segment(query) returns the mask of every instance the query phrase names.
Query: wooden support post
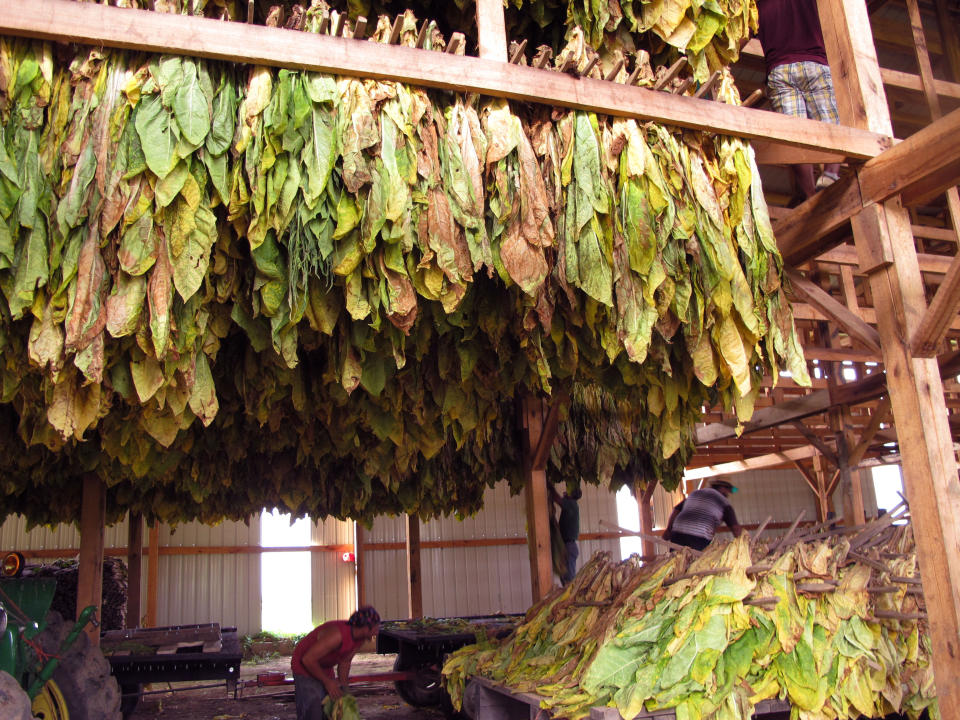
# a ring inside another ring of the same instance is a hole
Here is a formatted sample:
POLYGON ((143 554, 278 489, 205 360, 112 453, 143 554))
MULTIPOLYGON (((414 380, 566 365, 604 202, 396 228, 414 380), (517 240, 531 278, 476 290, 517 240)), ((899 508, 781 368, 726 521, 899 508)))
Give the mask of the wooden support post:
POLYGON ((155 522, 150 526, 148 552, 147 609, 145 627, 157 627, 159 583, 159 525, 155 522))
POLYGON ((545 403, 542 399, 526 396, 522 403, 522 421, 524 462, 526 478, 525 498, 532 592, 534 604, 543 598, 553 588, 553 577, 549 522, 549 506, 545 466, 537 467, 531 462, 536 449, 548 439, 544 432, 545 403))
POLYGON ((356 580, 357 608, 367 605, 367 595, 365 587, 365 535, 366 531, 363 526, 355 522, 355 556, 356 580))
MULTIPOLYGON (((901 452, 905 487, 915 528, 921 529, 915 537, 932 642, 932 663, 940 708, 955 717, 960 706, 960 489, 939 368, 935 359, 914 358, 909 342, 925 309, 924 289, 908 215, 896 197, 881 205, 871 204, 852 219, 856 247, 862 259, 887 255, 889 262, 865 264, 876 310, 888 388, 901 452)), ((872 46, 865 47, 871 35, 865 4, 840 0, 822 0, 818 3, 827 51, 833 65, 840 116, 846 124, 892 135, 890 118, 879 77, 879 69, 872 46)))
POLYGON ((828 518, 833 508, 832 498, 828 491, 828 480, 826 476, 826 468, 823 460, 820 456, 816 456, 812 459, 817 488, 817 499, 818 521, 825 522, 828 518))
POLYGON ((422 589, 420 527, 419 520, 416 515, 407 515, 406 520, 406 559, 408 590, 408 606, 410 618, 414 619, 423 618, 423 606, 422 589))
MULTIPOLYGON (((649 536, 654 533, 653 510, 652 496, 658 484, 658 480, 649 480, 641 495, 637 495, 639 510, 639 531, 649 536)), ((650 557, 656 554, 656 544, 651 540, 642 536, 641 552, 644 557, 650 557)))
POLYGON ((951 18, 947 4, 947 0, 935 0, 939 28, 941 36, 941 45, 947 58, 953 81, 960 82, 960 34, 955 23, 951 18))
MULTIPOLYGON (((76 613, 78 617, 83 609, 92 605, 97 607, 96 619, 100 619, 102 600, 103 563, 105 541, 104 537, 106 510, 106 486, 95 474, 86 474, 83 479, 81 515, 80 522, 80 543, 76 613)), ((85 630, 93 645, 100 646, 100 629, 91 623, 86 626, 85 630)))
POLYGON ((477 0, 476 9, 478 36, 479 56, 484 59, 508 62, 507 46, 503 5, 502 0, 477 0))
POLYGON ((141 616, 141 591, 143 536, 143 518, 141 514, 131 512, 128 517, 127 570, 127 591, 126 628, 140 628, 141 616))

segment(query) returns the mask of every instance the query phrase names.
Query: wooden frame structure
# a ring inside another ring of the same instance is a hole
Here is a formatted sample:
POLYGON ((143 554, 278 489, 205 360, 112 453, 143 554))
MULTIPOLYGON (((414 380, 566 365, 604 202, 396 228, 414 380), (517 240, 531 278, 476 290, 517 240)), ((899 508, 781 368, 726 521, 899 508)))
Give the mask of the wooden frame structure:
MULTIPOLYGON (((835 126, 610 82, 573 77, 509 62, 501 0, 477 0, 478 57, 461 57, 390 45, 60 0, 9 0, 0 6, 0 32, 5 34, 396 80, 413 84, 571 107, 736 135, 758 141, 760 161, 790 163, 846 159, 850 168, 841 182, 794 208, 783 208, 770 196, 778 240, 792 279, 796 311, 808 359, 817 363, 812 394, 793 385, 789 379, 771 378, 749 433, 731 432, 729 416, 709 409, 697 464, 714 473, 730 462, 740 469, 784 463, 797 466, 817 496, 822 515, 838 483, 851 499, 847 521, 862 521, 863 509, 856 504, 854 469, 895 445, 903 461, 906 492, 911 506, 933 645, 933 661, 943 717, 957 718, 960 706, 960 497, 954 441, 960 435, 947 411, 960 408, 956 357, 943 352, 960 349, 960 257, 957 232, 960 204, 955 186, 960 182, 960 109, 950 110, 960 98, 960 45, 946 0, 904 0, 919 72, 880 67, 869 12, 895 3, 818 0, 842 121, 835 126), (942 31, 938 48, 953 80, 935 78, 923 12, 932 5, 942 31), (885 85, 894 93, 922 94, 928 111, 891 117, 885 85), (894 142, 896 124, 908 129, 906 141, 894 142), (843 383, 849 369, 855 381, 843 383)), ((535 600, 550 588, 545 461, 559 408, 530 397, 523 406, 530 555, 535 600)), ((97 489, 85 482, 83 527, 95 525, 97 489)), ((86 569, 93 572, 97 533, 82 534, 93 549, 83 555, 86 569)), ((149 572, 156 572, 156 541, 151 530, 149 572)), ((157 612, 148 597, 147 622, 157 612)))

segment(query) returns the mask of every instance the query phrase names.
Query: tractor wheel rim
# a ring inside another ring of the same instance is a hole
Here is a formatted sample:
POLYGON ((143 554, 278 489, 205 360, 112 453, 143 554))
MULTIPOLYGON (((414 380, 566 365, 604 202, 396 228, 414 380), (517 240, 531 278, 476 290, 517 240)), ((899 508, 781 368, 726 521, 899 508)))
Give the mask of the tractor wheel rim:
POLYGON ((66 701, 56 682, 50 680, 43 687, 32 703, 31 710, 34 716, 42 720, 69 720, 69 712, 66 701))

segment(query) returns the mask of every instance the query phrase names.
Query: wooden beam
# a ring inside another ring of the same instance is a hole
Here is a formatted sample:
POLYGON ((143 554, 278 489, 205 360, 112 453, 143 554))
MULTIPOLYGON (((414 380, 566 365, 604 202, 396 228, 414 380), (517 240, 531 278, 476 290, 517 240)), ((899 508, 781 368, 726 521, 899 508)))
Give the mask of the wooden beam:
MULTIPOLYGON (((950 324, 960 309, 960 253, 958 253, 923 317, 911 342, 912 351, 916 357, 933 357, 950 328, 950 324)), ((919 8, 918 0, 906 0, 916 48, 916 54, 924 89, 924 93, 932 119, 937 120, 942 117, 941 104, 933 86, 933 71, 928 52, 919 8)), ((947 210, 954 230, 960 227, 960 194, 955 186, 946 190, 947 210)))
POLYGON ((126 628, 140 628, 141 618, 142 557, 143 551, 143 516, 138 513, 129 513, 128 520, 127 567, 127 587, 126 628))
MULTIPOLYGON (((831 249, 816 257, 816 262, 833 263, 848 266, 859 266, 860 260, 855 247, 850 245, 842 245, 831 249)), ((936 275, 942 275, 949 271, 952 264, 952 256, 918 253, 917 257, 921 272, 936 275)), ((931 237, 931 235, 923 235, 916 230, 917 226, 910 226, 915 237, 931 237)), ((953 231, 947 231, 953 237, 953 231)), ((943 240, 947 238, 934 238, 943 240)))
MULTIPOLYGON (((871 258, 879 246, 889 261, 866 266, 877 316, 889 391, 902 459, 904 483, 915 528, 924 528, 915 538, 929 620, 932 658, 939 705, 955 715, 960 703, 960 491, 940 372, 936 360, 913 358, 909 342, 925 309, 924 289, 908 215, 898 200, 871 205, 851 220, 860 257, 871 258)), ((837 85, 837 97, 842 119, 862 127, 889 134, 890 117, 878 85, 864 81, 876 66, 875 56, 852 54, 847 61, 854 68, 865 67, 848 75, 858 80, 837 85)), ((897 190, 909 186, 904 181, 904 170, 919 161, 937 163, 936 154, 954 152, 954 174, 960 174, 960 139, 942 135, 943 146, 913 147, 916 157, 902 156, 902 148, 919 136, 936 137, 952 122, 960 127, 960 111, 952 113, 894 148, 879 166, 887 165, 888 178, 874 177, 874 186, 897 190)), ((865 4, 838 0, 818 0, 828 57, 835 57, 871 32, 865 4)), ((873 192, 861 173, 861 185, 867 198, 873 192)), ((933 174, 943 180, 943 174, 935 170, 933 174)), ((958 184, 954 180, 941 187, 958 184)))
POLYGON ((865 207, 869 202, 880 203, 899 194, 904 205, 919 204, 936 196, 960 182, 960 109, 957 109, 914 134, 864 165, 858 174, 865 207))
POLYGON ((791 464, 796 461, 811 458, 819 455, 819 450, 812 445, 808 445, 780 452, 773 453, 732 462, 686 470, 683 477, 683 481, 691 481, 733 474, 753 470, 791 464))
POLYGON ((880 353, 879 333, 865 322, 847 307, 814 283, 801 275, 795 270, 787 268, 785 272, 790 281, 790 285, 794 296, 809 303, 833 321, 851 337, 873 352, 880 353))
POLYGON ((544 402, 539 398, 525 396, 522 403, 522 423, 524 462, 526 478, 525 495, 528 541, 528 549, 531 572, 531 584, 534 604, 547 595, 553 588, 553 574, 549 524, 549 515, 550 511, 547 490, 547 482, 545 470, 533 470, 532 465, 532 448, 538 447, 543 431, 544 402))
POLYGON ((147 598, 146 627, 156 627, 158 615, 159 577, 159 540, 160 536, 158 523, 154 522, 151 526, 149 532, 147 598))
POLYGON ((839 154, 810 149, 800 149, 760 140, 754 140, 750 142, 754 149, 757 165, 790 165, 799 163, 824 164, 844 162, 845 158, 839 154))
POLYGON ((479 57, 492 61, 507 62, 508 58, 503 3, 499 0, 476 0, 476 15, 478 34, 479 57))
POLYGON ((407 590, 409 617, 413 619, 423 618, 423 605, 420 536, 420 526, 418 517, 414 515, 406 515, 406 552, 407 590))
MULTIPOLYGON (((105 541, 106 497, 106 486, 95 474, 86 474, 83 479, 80 527, 80 544, 76 612, 78 618, 83 609, 91 605, 97 608, 96 617, 99 621, 101 616, 102 600, 103 562, 105 541)), ((91 623, 84 628, 93 645, 99 647, 100 641, 100 629, 91 623)))
POLYGON ((880 429, 880 425, 887 421, 890 413, 891 407, 889 396, 884 396, 873 411, 869 424, 862 432, 856 446, 851 450, 849 460, 852 467, 858 466, 880 429))
POLYGON ((365 583, 366 543, 366 529, 359 523, 355 522, 355 557, 356 579, 357 606, 358 608, 369 604, 367 597, 367 593, 365 583))
POLYGON ((802 422, 798 420, 791 423, 812 445, 818 449, 821 455, 835 466, 839 465, 839 460, 836 452, 831 449, 821 440, 819 436, 815 433, 802 422))
POLYGON ((951 17, 946 0, 935 0, 935 4, 941 38, 941 46, 943 47, 953 80, 960 84, 960 39, 956 24, 951 17))
MULTIPOLYGON (((653 508, 652 496, 659 483, 654 480, 648 479, 647 484, 642 493, 638 496, 639 514, 639 531, 647 535, 652 535, 654 531, 653 508)), ((641 551, 645 557, 655 555, 656 551, 656 545, 648 538, 642 536, 641 551)))
POLYGON ((569 395, 564 391, 560 391, 550 400, 550 408, 544 423, 538 443, 532 457, 531 465, 534 470, 545 470, 550 451, 556 436, 561 413, 569 401, 569 395))
POLYGON ((165 54, 174 54, 410 83, 414 85, 601 112, 613 116, 638 118, 748 138, 762 138, 794 146, 837 153, 856 160, 874 157, 890 146, 889 136, 784 115, 587 78, 576 78, 557 72, 510 64, 497 60, 460 56, 379 43, 194 17, 62 0, 7 0, 0 4, 0 33, 44 39, 165 54))
MULTIPOLYGON (((824 191, 819 192, 794 209, 791 214, 774 225, 774 231, 785 263, 792 266, 799 266, 830 249, 831 243, 824 243, 823 239, 844 226, 853 216, 872 203, 879 203, 900 194, 904 204, 916 204, 928 200, 960 182, 960 108, 867 162, 854 177, 842 178, 824 191)), ((836 238, 835 245, 843 238, 836 238)))
POLYGON ((819 494, 819 489, 816 480, 815 474, 808 471, 802 463, 798 461, 792 461, 792 464, 801 474, 815 496, 819 494))

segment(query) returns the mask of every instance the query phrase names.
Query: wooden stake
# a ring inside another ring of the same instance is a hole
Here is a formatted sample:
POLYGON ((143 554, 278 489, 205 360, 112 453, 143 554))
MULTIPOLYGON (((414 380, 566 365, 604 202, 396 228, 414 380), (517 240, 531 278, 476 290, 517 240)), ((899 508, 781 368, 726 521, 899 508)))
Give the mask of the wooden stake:
POLYGON ((751 107, 759 101, 763 97, 764 93, 762 89, 758 88, 751 93, 742 103, 742 107, 751 107))
POLYGON ((464 42, 465 36, 459 32, 454 32, 451 37, 446 49, 446 52, 450 54, 456 54, 462 42, 464 42))
POLYGON ((255 0, 248 0, 247 11, 247 15, 246 22, 251 25, 254 21, 255 0))
MULTIPOLYGON (((105 520, 106 514, 106 486, 95 474, 86 474, 83 479, 82 502, 80 524, 80 543, 76 613, 78 617, 82 610, 91 605, 96 606, 97 610, 95 617, 101 619, 105 520)), ((93 645, 99 647, 100 641, 100 629, 91 623, 86 626, 85 631, 93 645)))
POLYGON ((590 73, 597 64, 599 60, 599 55, 594 55, 580 74, 583 77, 588 77, 590 73))
POLYGON ((518 64, 520 59, 523 57, 525 49, 527 45, 527 39, 523 39, 514 49, 510 56, 509 61, 512 64, 518 64))
POLYGON ((430 20, 424 20, 418 33, 415 46, 417 48, 422 49, 424 46, 427 34, 427 29, 429 25, 430 20))
POLYGON ((353 39, 364 39, 364 35, 366 30, 367 20, 365 16, 358 16, 353 33, 353 39))
POLYGON ((338 37, 342 35, 346 18, 346 12, 342 13, 339 13, 333 30, 333 36, 338 37))
POLYGON ((553 54, 551 49, 547 48, 541 55, 534 66, 538 69, 543 69, 546 65, 552 58, 553 54))
POLYGON ((605 81, 613 81, 616 77, 622 68, 624 64, 624 59, 620 58, 610 71, 605 77, 605 81))
POLYGON ((714 71, 714 72, 707 81, 700 86, 694 94, 694 97, 701 98, 711 91, 720 77, 720 71, 714 71))
POLYGON ((391 34, 388 43, 390 45, 395 45, 399 40, 404 21, 403 15, 398 15, 396 18, 392 27, 391 34))
POLYGON ((365 583, 365 563, 366 559, 365 542, 365 537, 366 529, 359 523, 355 522, 355 554, 357 605, 358 608, 368 604, 365 583))
MULTIPOLYGON (((684 56, 675 61, 661 78, 655 81, 653 88, 656 90, 661 90, 678 76, 687 63, 686 57, 684 56)), ((635 70, 635 72, 639 72, 639 70, 635 70)))

